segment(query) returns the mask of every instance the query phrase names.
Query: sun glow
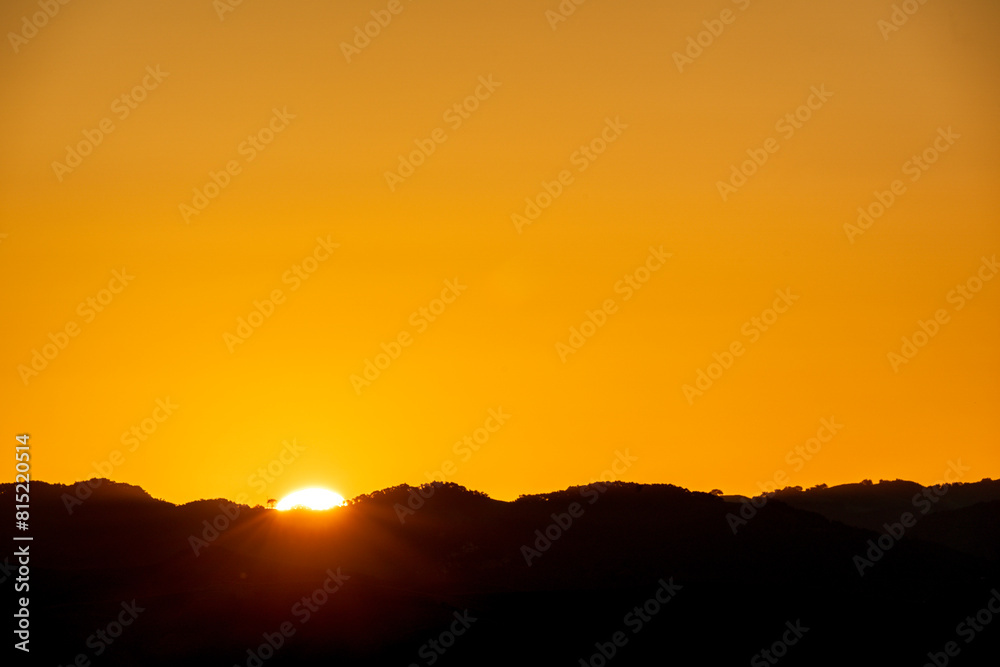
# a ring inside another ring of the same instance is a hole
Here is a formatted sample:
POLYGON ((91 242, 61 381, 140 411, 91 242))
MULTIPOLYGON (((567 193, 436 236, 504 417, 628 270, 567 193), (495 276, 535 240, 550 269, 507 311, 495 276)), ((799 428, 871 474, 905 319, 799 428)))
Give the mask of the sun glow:
POLYGON ((329 490, 318 487, 312 487, 293 492, 280 500, 275 507, 279 510, 287 510, 301 508, 315 510, 325 510, 344 504, 344 499, 341 495, 329 490))

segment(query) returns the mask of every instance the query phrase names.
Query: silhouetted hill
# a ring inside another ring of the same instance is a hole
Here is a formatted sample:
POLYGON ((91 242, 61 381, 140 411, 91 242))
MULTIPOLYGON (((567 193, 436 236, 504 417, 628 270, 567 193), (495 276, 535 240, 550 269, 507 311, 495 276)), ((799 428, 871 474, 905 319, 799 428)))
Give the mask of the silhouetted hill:
MULTIPOLYGON (((65 502, 81 485, 31 484, 31 605, 33 658, 69 665, 80 652, 97 664, 194 664, 255 665, 252 653, 283 626, 292 631, 261 665, 487 665, 674 664, 770 664, 758 653, 787 637, 795 639, 781 665, 921 664, 948 641, 960 641, 962 665, 982 664, 997 651, 997 633, 983 633, 967 645, 956 634, 956 623, 984 607, 998 582, 997 533, 1000 503, 987 500, 996 483, 954 486, 934 510, 894 537, 861 526, 897 522, 921 487, 905 482, 784 492, 742 503, 673 486, 623 483, 583 486, 501 502, 454 484, 403 485, 360 496, 332 512, 280 512, 210 499, 178 506, 154 499, 137 487, 103 481, 79 504, 65 502), (99 656, 89 636, 115 620, 134 599, 143 610, 99 656), (799 622, 808 629, 799 639, 787 633, 799 622)), ((0 485, 0 497, 12 508, 12 484, 0 485)))
POLYGON ((788 488, 776 491, 772 497, 796 508, 816 512, 846 524, 877 530, 887 521, 897 520, 902 513, 907 512, 929 515, 963 508, 982 502, 1000 500, 1000 481, 985 479, 978 482, 953 484, 937 489, 902 480, 838 485, 833 487, 813 488, 804 491, 788 488))
POLYGON ((946 545, 953 549, 974 555, 988 561, 1000 561, 1000 528, 997 521, 1000 516, 1000 499, 981 503, 967 507, 930 514, 913 529, 913 536, 920 539, 946 545))

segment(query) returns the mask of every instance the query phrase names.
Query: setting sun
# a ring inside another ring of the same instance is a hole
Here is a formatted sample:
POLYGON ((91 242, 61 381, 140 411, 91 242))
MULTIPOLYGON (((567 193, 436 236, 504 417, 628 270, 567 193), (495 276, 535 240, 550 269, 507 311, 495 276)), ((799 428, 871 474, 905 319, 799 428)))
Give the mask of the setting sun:
POLYGON ((312 487, 293 492, 281 499, 276 505, 276 509, 281 510, 300 509, 325 510, 344 504, 344 499, 341 495, 327 489, 316 487, 312 487))

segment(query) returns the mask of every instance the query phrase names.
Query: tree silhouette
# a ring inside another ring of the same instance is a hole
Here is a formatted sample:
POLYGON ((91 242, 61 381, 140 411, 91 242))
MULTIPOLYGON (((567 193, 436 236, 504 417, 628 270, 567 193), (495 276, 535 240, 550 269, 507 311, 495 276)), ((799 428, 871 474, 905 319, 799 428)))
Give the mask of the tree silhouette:
POLYGON ((267 501, 267 507, 270 509, 274 509, 275 506, 277 502, 277 499, 271 498, 270 497, 267 501))

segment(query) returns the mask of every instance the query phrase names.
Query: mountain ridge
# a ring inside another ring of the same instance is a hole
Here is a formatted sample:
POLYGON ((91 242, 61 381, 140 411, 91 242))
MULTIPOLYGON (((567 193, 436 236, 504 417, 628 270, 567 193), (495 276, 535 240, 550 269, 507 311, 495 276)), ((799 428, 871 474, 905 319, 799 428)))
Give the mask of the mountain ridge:
MULTIPOLYGON (((811 629, 781 663, 792 665, 921 663, 927 652, 951 639, 956 620, 977 611, 1000 580, 995 526, 1000 525, 1000 500, 990 500, 997 484, 988 479, 953 489, 911 528, 894 528, 914 486, 894 482, 811 492, 791 490, 739 501, 675 486, 619 482, 585 485, 504 502, 454 484, 400 485, 353 498, 346 506, 325 512, 271 510, 214 498, 176 505, 156 499, 137 487, 111 482, 59 486, 36 481, 31 497, 32 603, 39 654, 59 665, 87 652, 87 637, 133 600, 147 611, 100 660, 102 664, 131 664, 132 655, 156 655, 164 666, 193 654, 224 664, 254 666, 246 651, 256 651, 264 635, 289 622, 296 631, 266 664, 427 664, 418 652, 465 612, 478 619, 437 664, 578 664, 617 631, 629 632, 628 649, 615 656, 615 665, 643 665, 669 658, 707 660, 707 664, 743 662, 780 636, 785 623, 800 620, 811 629), (890 514, 890 530, 859 527, 793 504, 805 500, 828 503, 831 494, 854 503, 869 498, 855 513, 870 521, 869 504, 890 514), (638 635, 623 619, 666 586, 676 592, 638 635), (313 611, 299 603, 336 578, 341 584, 313 611), (886 636, 920 636, 904 648, 883 641, 886 636), (81 485, 92 490, 87 500, 67 505, 81 485)), ((985 637, 962 651, 967 665, 997 649, 997 640, 985 637)), ((12 484, 0 485, 0 497, 11 501, 12 484)))

